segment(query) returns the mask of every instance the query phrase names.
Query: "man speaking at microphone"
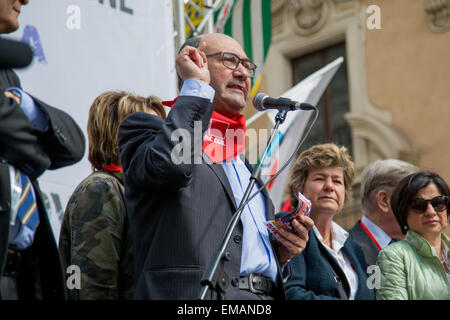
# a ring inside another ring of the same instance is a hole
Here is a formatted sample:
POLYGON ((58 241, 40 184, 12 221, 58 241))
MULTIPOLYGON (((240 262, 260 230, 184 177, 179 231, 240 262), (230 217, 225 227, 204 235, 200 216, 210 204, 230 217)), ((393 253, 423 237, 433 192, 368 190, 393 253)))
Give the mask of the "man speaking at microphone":
MULTIPOLYGON (((245 146, 236 145, 233 152, 222 152, 212 144, 228 145, 225 129, 245 130, 245 120, 240 113, 246 105, 250 89, 250 79, 254 74, 256 66, 250 61, 237 41, 223 34, 206 34, 188 40, 182 47, 176 59, 177 74, 183 82, 179 96, 166 120, 143 113, 133 114, 124 120, 119 131, 119 149, 124 172, 125 194, 135 252, 136 299, 197 299, 201 290, 200 281, 207 265, 220 244, 226 228, 246 189, 252 169, 242 154, 245 146), (178 158, 180 144, 183 148, 182 161, 178 158)), ((231 282, 225 294, 225 299, 265 299, 284 298, 281 276, 282 267, 305 248, 308 231, 314 223, 307 216, 293 222, 295 233, 284 229, 272 242, 264 222, 274 218, 274 208, 266 189, 250 201, 243 211, 240 222, 231 237, 226 251, 230 253, 231 260, 225 263, 225 270, 231 282)), ((215 291, 210 289, 207 299, 217 299, 215 291)), ((259 187, 257 183, 252 193, 259 187)))

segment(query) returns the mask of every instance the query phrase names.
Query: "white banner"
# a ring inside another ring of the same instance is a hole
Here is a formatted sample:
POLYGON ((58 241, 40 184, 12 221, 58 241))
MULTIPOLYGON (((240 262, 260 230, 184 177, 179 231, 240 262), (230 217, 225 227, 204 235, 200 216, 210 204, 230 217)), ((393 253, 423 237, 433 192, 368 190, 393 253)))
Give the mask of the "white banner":
MULTIPOLYGON (((34 50, 34 59, 30 66, 17 72, 21 79, 24 90, 51 105, 68 112, 85 132, 87 145, 86 129, 89 109, 95 97, 107 90, 126 90, 143 96, 156 95, 166 100, 174 98, 177 93, 173 36, 172 0, 145 1, 139 0, 36 0, 23 7, 19 19, 21 28, 7 37, 20 40, 31 44, 34 50)), ((46 204, 49 209, 49 217, 57 240, 58 239, 61 219, 70 196, 80 181, 90 174, 91 170, 86 151, 83 160, 78 164, 53 171, 48 171, 39 179, 41 187, 47 197, 46 204)))
MULTIPOLYGON (((273 144, 268 157, 262 168, 261 173, 262 179, 265 181, 269 180, 287 161, 292 154, 301 139, 312 112, 310 111, 297 110, 289 113, 284 123, 279 126, 278 138, 282 142, 279 144, 273 144)), ((335 60, 324 67, 315 72, 280 96, 289 98, 295 101, 305 102, 316 106, 319 102, 320 98, 344 60, 342 56, 335 60)), ((286 168, 272 183, 268 185, 269 194, 275 206, 276 211, 281 210, 284 190, 288 181, 291 167, 295 159, 286 168)), ((273 123, 278 110, 268 110, 263 112, 257 113, 246 122, 247 126, 260 117, 265 114, 273 123)), ((274 139, 275 143, 279 140, 274 139)))

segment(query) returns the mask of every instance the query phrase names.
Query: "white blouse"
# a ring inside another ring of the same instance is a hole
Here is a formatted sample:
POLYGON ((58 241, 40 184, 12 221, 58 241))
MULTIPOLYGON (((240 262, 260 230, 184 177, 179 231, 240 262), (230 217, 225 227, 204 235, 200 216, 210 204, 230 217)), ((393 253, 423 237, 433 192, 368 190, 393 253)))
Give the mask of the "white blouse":
MULTIPOLYGON (((349 235, 343 228, 333 221, 332 222, 331 228, 332 242, 332 249, 324 244, 325 247, 336 260, 343 271, 345 275, 350 286, 350 295, 349 299, 354 301, 358 286, 358 276, 351 263, 349 259, 344 254, 342 250, 345 242, 349 235)), ((323 238, 316 226, 314 226, 313 229, 318 239, 323 243, 323 238)))

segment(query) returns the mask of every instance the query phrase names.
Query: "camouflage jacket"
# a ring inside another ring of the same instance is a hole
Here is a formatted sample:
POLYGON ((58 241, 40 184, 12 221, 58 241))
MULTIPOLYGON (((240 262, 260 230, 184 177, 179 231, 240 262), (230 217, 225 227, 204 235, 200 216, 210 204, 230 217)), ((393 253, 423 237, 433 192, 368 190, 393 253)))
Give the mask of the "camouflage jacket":
MULTIPOLYGON (((129 229, 123 195, 122 172, 109 173, 104 171, 95 171, 78 185, 71 197, 66 208, 60 234, 59 249, 65 269, 72 265, 78 266, 81 273, 78 288, 69 285, 70 278, 67 282, 68 299, 132 299, 134 292, 134 271, 132 241, 129 229)), ((69 273, 65 276, 68 278, 72 275, 69 273)))

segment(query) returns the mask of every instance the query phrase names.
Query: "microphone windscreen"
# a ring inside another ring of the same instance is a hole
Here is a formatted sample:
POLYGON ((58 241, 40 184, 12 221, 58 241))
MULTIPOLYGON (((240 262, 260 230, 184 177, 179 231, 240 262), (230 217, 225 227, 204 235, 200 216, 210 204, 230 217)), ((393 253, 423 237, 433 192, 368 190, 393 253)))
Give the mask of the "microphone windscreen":
POLYGON ((28 66, 31 62, 33 57, 33 53, 31 48, 25 43, 17 41, 6 39, 0 38, 0 68, 22 68, 28 66))
POLYGON ((308 103, 301 103, 300 105, 302 110, 315 110, 316 108, 316 107, 308 103))
POLYGON ((266 109, 263 104, 264 99, 269 96, 267 94, 260 92, 255 95, 253 99, 253 104, 256 109, 260 111, 262 111, 266 110, 266 109))

